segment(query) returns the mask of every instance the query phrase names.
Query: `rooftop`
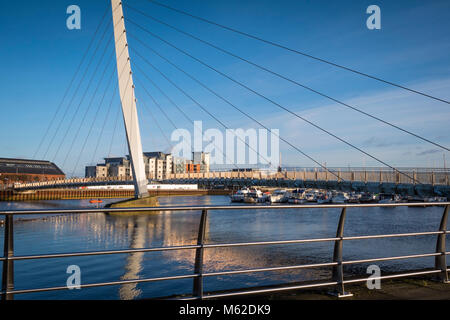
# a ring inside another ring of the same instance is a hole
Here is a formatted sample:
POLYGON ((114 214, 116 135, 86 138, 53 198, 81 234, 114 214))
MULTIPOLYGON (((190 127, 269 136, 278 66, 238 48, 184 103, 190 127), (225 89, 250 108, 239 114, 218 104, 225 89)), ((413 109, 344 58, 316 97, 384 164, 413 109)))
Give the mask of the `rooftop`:
POLYGON ((0 158, 0 173, 31 174, 59 175, 65 175, 60 168, 50 161, 40 160, 16 159, 13 158, 0 158))

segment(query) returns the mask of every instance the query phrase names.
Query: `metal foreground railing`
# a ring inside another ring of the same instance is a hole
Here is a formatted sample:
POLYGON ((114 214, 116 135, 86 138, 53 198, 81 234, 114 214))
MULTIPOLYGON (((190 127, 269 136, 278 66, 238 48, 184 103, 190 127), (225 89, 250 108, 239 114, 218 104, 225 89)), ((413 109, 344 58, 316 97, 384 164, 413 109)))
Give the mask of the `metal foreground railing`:
MULTIPOLYGON (((177 250, 196 250, 194 270, 192 274, 178 275, 167 277, 150 278, 99 283, 81 284, 80 288, 85 288, 164 281, 193 278, 193 295, 182 299, 207 299, 252 294, 275 292, 297 289, 331 286, 335 286, 337 294, 341 297, 348 296, 344 288, 345 284, 361 282, 365 282, 370 278, 352 279, 344 279, 343 267, 346 265, 382 261, 420 258, 425 257, 435 257, 434 269, 381 276, 377 279, 386 279, 423 275, 436 274, 441 282, 448 283, 448 269, 446 257, 450 252, 446 252, 447 221, 450 202, 441 203, 413 203, 379 204, 306 205, 300 205, 244 206, 200 206, 178 207, 126 208, 52 210, 2 211, 0 215, 5 215, 4 246, 4 255, 0 260, 3 264, 1 296, 4 301, 14 299, 14 295, 49 291, 66 290, 67 286, 18 290, 14 290, 14 261, 102 255, 121 254, 177 250), (14 215, 74 214, 120 212, 172 211, 202 211, 198 234, 197 245, 193 245, 117 250, 54 254, 19 256, 14 256, 14 215), (275 241, 238 243, 209 244, 205 243, 205 231, 208 212, 214 210, 257 210, 262 208, 266 210, 289 209, 299 209, 342 208, 337 228, 336 237, 275 241), (314 242, 334 242, 334 249, 333 260, 328 263, 311 264, 217 272, 205 273, 203 269, 204 261, 204 251, 210 248, 220 248, 254 246, 280 245, 310 243, 314 242), (435 206, 436 205, 445 206, 439 227, 437 231, 395 234, 367 235, 344 237, 344 228, 347 209, 365 207, 435 206), (205 294, 203 290, 203 279, 207 277, 287 270, 313 268, 318 267, 332 267, 332 279, 328 282, 318 281, 302 285, 280 286, 263 289, 242 291, 238 290, 231 292, 216 294, 205 294), (436 251, 432 253, 347 261, 343 261, 343 242, 355 240, 422 236, 437 235, 436 251)), ((376 279, 371 275, 370 280, 376 279)))

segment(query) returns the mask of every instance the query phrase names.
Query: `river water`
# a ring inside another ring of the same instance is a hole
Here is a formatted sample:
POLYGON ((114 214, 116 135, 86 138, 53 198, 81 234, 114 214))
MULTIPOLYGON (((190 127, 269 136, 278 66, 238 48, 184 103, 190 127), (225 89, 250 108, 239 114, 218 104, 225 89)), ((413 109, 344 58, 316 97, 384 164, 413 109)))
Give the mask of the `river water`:
MULTIPOLYGON (((196 244, 201 212, 161 212, 157 213, 121 216, 104 214, 56 215, 41 217, 15 217, 15 255, 25 255, 187 245, 196 244)), ((66 285, 68 265, 80 266, 82 284, 144 278, 191 274, 194 267, 195 250, 126 254, 20 261, 15 261, 15 290, 66 285)), ((206 243, 226 243, 334 237, 341 209, 297 209, 269 210, 262 206, 256 210, 209 211, 206 232, 206 243)), ((212 272, 330 262, 333 255, 334 242, 206 249, 204 272, 212 272)), ((432 231, 437 231, 444 207, 417 208, 400 207, 396 208, 348 208, 345 229, 345 236, 432 231)), ((147 283, 16 295, 15 299, 135 299, 167 296, 192 292, 192 279, 147 283)), ((345 241, 344 246, 344 260, 351 260, 434 252, 436 245, 436 236, 421 236, 417 237, 345 241)), ((315 268, 302 270, 210 277, 204 278, 204 292, 219 290, 285 283, 316 279, 330 279, 331 268, 315 268)), ((94 207, 86 200, 67 200, 12 203, 0 202, 0 210, 58 208, 79 208, 94 207)), ((228 196, 201 196, 197 197, 159 197, 160 206, 201 205, 226 205, 230 202, 228 196)), ((412 269, 434 267, 434 257, 377 263, 383 273, 412 269)), ((365 277, 368 264, 359 264, 345 267, 346 276, 358 274, 365 277)), ((0 227, 0 244, 3 249, 4 227, 0 227)), ((104 200, 106 204, 116 200, 104 200)))

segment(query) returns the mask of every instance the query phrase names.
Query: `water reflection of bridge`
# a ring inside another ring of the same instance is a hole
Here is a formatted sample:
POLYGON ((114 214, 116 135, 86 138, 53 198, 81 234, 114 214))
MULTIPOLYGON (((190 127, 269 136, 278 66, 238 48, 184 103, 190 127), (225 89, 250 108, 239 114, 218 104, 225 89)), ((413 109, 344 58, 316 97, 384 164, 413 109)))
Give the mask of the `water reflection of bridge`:
MULTIPOLYGON (((77 234, 77 238, 87 238, 90 248, 125 249, 139 249, 153 247, 168 247, 194 245, 197 243, 197 235, 200 216, 200 212, 178 212, 162 211, 154 214, 108 215, 102 213, 92 214, 62 215, 54 215, 45 217, 45 219, 32 217, 19 220, 16 224, 33 223, 44 223, 51 228, 55 239, 62 239, 71 234, 77 234)), ((288 257, 268 258, 268 253, 261 248, 219 248, 205 250, 204 269, 212 272, 225 270, 252 269, 263 267, 271 267, 275 264, 282 264, 287 262, 288 257)), ((191 272, 195 258, 196 250, 174 250, 164 252, 156 256, 152 253, 135 252, 126 254, 120 258, 125 262, 120 280, 133 280, 145 278, 144 269, 147 260, 162 259, 171 265, 175 263, 178 268, 185 268, 184 273, 191 272)), ((128 283, 120 285, 119 296, 122 300, 136 299, 142 295, 142 290, 137 283, 128 283)), ((299 279, 313 278, 319 272, 330 274, 329 270, 295 270, 287 272, 299 279)), ((205 239, 205 243, 214 243, 210 230, 209 220, 207 219, 205 239)), ((284 281, 283 274, 271 274, 272 280, 284 281)), ((84 251, 84 245, 81 241, 71 245, 80 246, 80 249, 74 251, 84 251)), ((256 279, 264 279, 264 274, 255 274, 256 279)), ((228 237, 233 238, 233 233, 231 229, 228 237)), ((95 263, 102 264, 101 259, 95 263)), ((330 256, 333 250, 330 245, 330 256)), ((157 274, 162 270, 156 270, 157 274)))

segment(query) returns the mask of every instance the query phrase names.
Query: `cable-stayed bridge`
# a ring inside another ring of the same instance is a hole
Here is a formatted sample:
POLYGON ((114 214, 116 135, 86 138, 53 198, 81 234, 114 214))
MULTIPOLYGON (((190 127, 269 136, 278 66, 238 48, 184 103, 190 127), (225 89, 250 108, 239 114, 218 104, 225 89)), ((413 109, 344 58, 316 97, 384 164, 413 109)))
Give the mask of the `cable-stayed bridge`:
MULTIPOLYGON (((140 122, 142 110, 146 110, 165 139, 168 148, 172 147, 167 134, 154 115, 157 110, 173 129, 181 127, 174 122, 184 121, 195 126, 192 115, 163 88, 162 82, 174 89, 187 103, 197 109, 195 116, 205 115, 227 131, 231 126, 208 105, 200 101, 174 73, 188 78, 191 84, 205 90, 235 112, 274 135, 300 157, 317 166, 317 171, 290 171, 272 174, 237 172, 185 173, 169 175, 165 181, 171 183, 197 183, 205 187, 217 185, 233 186, 256 185, 295 187, 319 187, 352 190, 393 190, 404 193, 448 195, 448 174, 436 173, 425 174, 400 169, 381 157, 302 115, 268 94, 237 78, 211 63, 150 27, 149 22, 158 25, 240 62, 367 118, 447 154, 450 149, 441 142, 424 136, 413 130, 402 127, 389 119, 372 114, 353 104, 348 103, 327 93, 256 62, 218 44, 154 16, 152 10, 135 7, 132 1, 111 0, 111 6, 107 8, 77 69, 33 157, 47 158, 55 150, 53 160, 63 156, 62 167, 67 168, 69 158, 74 155, 75 162, 71 177, 80 168, 82 156, 87 153, 89 140, 94 139, 95 126, 101 114, 105 114, 92 154, 92 164, 95 160, 102 145, 108 145, 110 154, 122 114, 126 139, 125 151, 130 155, 132 178, 81 179, 25 184, 16 186, 16 190, 25 190, 125 183, 134 183, 135 198, 146 196, 148 182, 143 161, 140 122), (388 171, 370 172, 349 171, 343 172, 331 169, 324 165, 326 159, 319 159, 303 148, 300 141, 293 141, 280 134, 274 133, 267 124, 258 119, 258 112, 252 112, 194 74, 175 59, 166 54, 170 49, 191 62, 236 86, 271 106, 274 111, 281 112, 309 126, 316 132, 331 138, 341 145, 351 149, 388 169, 388 171), (110 122, 115 126, 108 142, 104 142, 105 128, 110 122), (118 91, 120 101, 115 120, 110 120, 118 91), (171 68, 171 72, 166 72, 154 61, 160 61, 171 68), (152 91, 157 92, 171 108, 162 103, 152 91), (118 79, 115 88, 111 89, 115 75, 118 79), (150 108, 145 101, 152 101, 156 108, 150 108), (137 45, 129 45, 129 38, 137 45), (106 101, 106 112, 101 108, 106 101), (77 143, 81 148, 76 151, 77 143), (84 139, 79 139, 86 132, 84 139), (88 129, 82 130, 86 124, 88 129)), ((448 100, 363 72, 281 44, 151 0, 147 0, 149 5, 158 6, 170 11, 248 40, 260 43, 358 76, 442 104, 450 104, 448 100)), ((244 139, 235 137, 262 158, 265 158, 244 139)), ((217 151, 227 156, 217 144, 217 151)))

